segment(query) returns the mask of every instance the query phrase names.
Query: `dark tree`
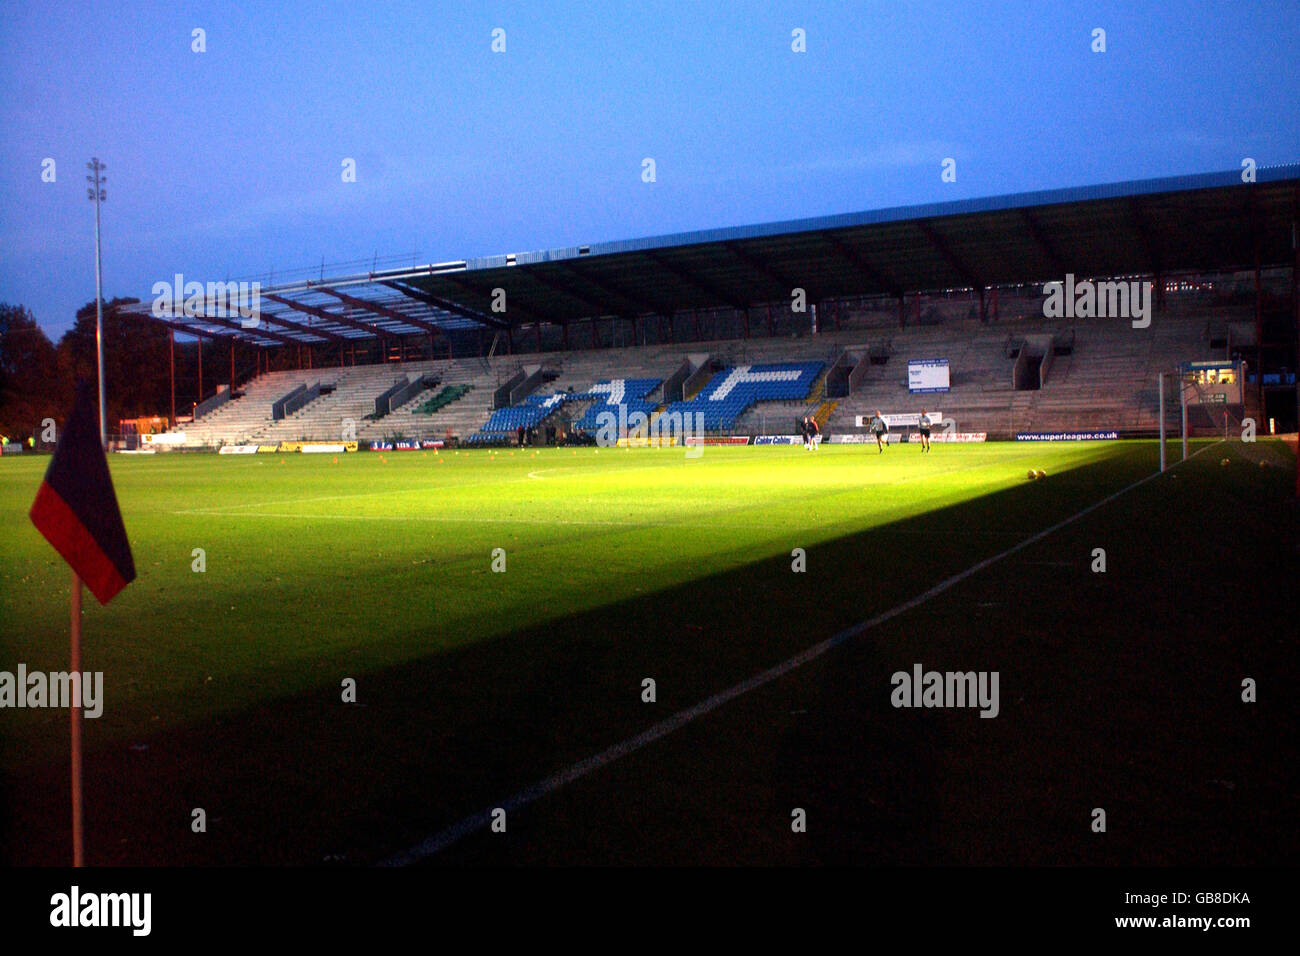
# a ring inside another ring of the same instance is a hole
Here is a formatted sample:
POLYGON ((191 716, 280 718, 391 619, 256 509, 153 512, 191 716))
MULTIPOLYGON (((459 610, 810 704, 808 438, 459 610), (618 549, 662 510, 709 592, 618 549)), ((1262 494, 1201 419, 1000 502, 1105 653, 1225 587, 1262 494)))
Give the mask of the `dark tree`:
MULTIPOLYGON (((103 319, 106 417, 110 434, 115 433, 120 419, 166 414, 169 409, 169 336, 164 327, 145 318, 120 312, 119 308, 140 301, 132 298, 116 298, 105 303, 103 319)), ((95 333, 96 306, 92 301, 78 310, 75 324, 60 340, 58 350, 60 375, 66 393, 78 377, 97 385, 97 367, 95 333)))
POLYGON ((55 347, 25 307, 0 304, 0 434, 6 435, 13 441, 23 441, 34 433, 38 439, 42 420, 47 417, 59 420, 61 413, 60 400, 62 391, 59 379, 55 347))

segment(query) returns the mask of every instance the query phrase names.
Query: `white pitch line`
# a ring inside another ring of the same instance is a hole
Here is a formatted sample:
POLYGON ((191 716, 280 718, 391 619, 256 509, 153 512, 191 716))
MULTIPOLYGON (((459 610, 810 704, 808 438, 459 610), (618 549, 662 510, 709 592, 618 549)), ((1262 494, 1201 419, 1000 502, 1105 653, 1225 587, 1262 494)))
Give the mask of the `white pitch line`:
MULTIPOLYGON (((852 626, 784 661, 671 716, 640 733, 578 762, 494 805, 469 816, 414 846, 391 856, 378 865, 385 867, 407 866, 434 855, 474 833, 489 826, 495 809, 500 808, 509 814, 666 736, 734 699, 763 686, 818 658, 848 640, 913 609, 977 573, 1033 544, 1161 475, 1155 472, 1119 490, 1001 552, 947 578, 915 597, 870 619, 852 626)), ((1186 460, 1216 446, 1217 442, 1197 451, 1186 460)), ((1169 470, 1184 462, 1176 462, 1169 470)))

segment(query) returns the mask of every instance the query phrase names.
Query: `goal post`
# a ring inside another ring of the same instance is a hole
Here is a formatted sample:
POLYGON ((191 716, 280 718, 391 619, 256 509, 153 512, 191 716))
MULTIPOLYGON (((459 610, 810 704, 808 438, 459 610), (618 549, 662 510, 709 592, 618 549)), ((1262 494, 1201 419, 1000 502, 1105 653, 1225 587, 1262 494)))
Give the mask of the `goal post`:
POLYGON ((1227 441, 1241 438, 1245 430, 1240 399, 1241 376, 1239 363, 1215 362, 1183 362, 1175 368, 1159 372, 1157 376, 1158 397, 1157 402, 1159 466, 1161 472, 1167 470, 1170 458, 1170 444, 1175 438, 1179 441, 1178 461, 1186 461, 1190 454, 1190 439, 1195 435, 1220 437, 1227 441))
POLYGON ((1165 398, 1165 373, 1161 371, 1158 375, 1158 409, 1159 431, 1159 470, 1162 474, 1166 469, 1166 443, 1165 398))
POLYGON ((1160 371, 1157 376, 1158 397, 1157 402, 1159 472, 1167 470, 1169 457, 1168 450, 1172 435, 1180 438, 1180 461, 1185 461, 1189 455, 1189 436, 1188 399, 1180 370, 1160 371))
MULTIPOLYGON (((1243 364, 1239 360, 1185 361, 1173 369, 1167 367, 1158 373, 1158 401, 1159 469, 1164 472, 1171 462, 1169 444, 1175 434, 1181 438, 1181 456, 1172 461, 1187 460, 1191 454, 1189 446, 1192 439, 1216 439, 1224 444, 1222 459, 1225 466, 1235 462, 1247 463, 1265 467, 1288 467, 1292 459, 1280 441, 1268 440, 1273 437, 1267 426, 1261 431, 1255 406, 1247 403, 1243 364)), ((1300 485, 1299 468, 1296 483, 1300 485)))

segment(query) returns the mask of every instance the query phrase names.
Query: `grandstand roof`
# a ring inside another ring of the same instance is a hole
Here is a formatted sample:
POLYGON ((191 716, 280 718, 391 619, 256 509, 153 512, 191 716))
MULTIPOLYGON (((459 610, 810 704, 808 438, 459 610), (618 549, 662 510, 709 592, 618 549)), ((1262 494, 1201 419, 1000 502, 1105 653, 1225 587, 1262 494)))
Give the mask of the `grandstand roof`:
MULTIPOLYGON (((564 323, 599 317, 625 317, 788 302, 793 288, 805 288, 809 301, 1053 281, 1072 273, 1079 277, 1218 273, 1293 263, 1293 228, 1300 215, 1300 163, 1258 168, 1256 183, 1243 183, 1241 171, 1184 176, 937 203, 391 269, 261 286, 261 325, 245 330, 238 320, 191 317, 158 318, 179 331, 215 337, 234 336, 264 345, 328 342, 476 327, 503 329, 537 322, 564 323), (493 312, 493 289, 506 290, 506 312, 493 312)), ((150 315, 150 301, 131 310, 150 315)))

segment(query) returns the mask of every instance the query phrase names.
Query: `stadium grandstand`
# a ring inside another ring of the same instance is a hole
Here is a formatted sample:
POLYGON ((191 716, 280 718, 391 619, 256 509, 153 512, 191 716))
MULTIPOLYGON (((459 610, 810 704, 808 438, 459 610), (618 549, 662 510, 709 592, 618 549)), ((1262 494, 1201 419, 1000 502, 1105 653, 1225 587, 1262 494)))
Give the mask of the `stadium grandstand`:
POLYGON ((727 436, 789 433, 797 419, 812 414, 832 436, 855 434, 877 407, 898 415, 936 407, 962 431, 1006 439, 1025 432, 1113 432, 1123 436, 1152 435, 1161 423, 1156 377, 1192 363, 1233 363, 1245 386, 1225 410, 1288 430, 1296 428, 1296 224, 1300 216, 1300 164, 1260 168, 1253 183, 1234 171, 911 207, 265 284, 255 322, 206 307, 169 315, 149 301, 127 309, 219 346, 237 341, 258 347, 257 368, 218 385, 173 432, 190 446, 405 438, 507 443, 520 428, 547 430, 559 440, 596 427, 602 412, 701 413, 707 433, 727 436), (1142 323, 1124 315, 1049 315, 1047 284, 1080 282, 1149 283, 1150 311, 1142 323), (940 358, 950 374, 939 395, 909 387, 909 363, 940 358))

